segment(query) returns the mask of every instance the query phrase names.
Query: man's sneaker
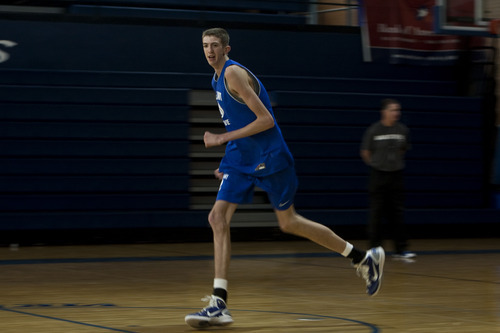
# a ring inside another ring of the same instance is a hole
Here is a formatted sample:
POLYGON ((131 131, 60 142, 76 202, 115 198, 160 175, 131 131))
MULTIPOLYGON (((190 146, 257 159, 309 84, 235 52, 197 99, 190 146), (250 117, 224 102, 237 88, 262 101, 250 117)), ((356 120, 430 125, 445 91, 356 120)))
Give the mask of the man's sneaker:
POLYGON ((232 324, 233 320, 231 315, 227 308, 226 304, 222 298, 213 295, 202 298, 202 301, 209 302, 209 305, 200 311, 196 313, 188 314, 185 318, 185 322, 190 326, 196 328, 203 328, 211 326, 222 326, 232 324))
POLYGON ((359 264, 355 265, 357 270, 357 274, 365 280, 367 288, 366 291, 368 295, 373 296, 377 294, 379 290, 380 290, 383 272, 383 268, 385 260, 385 253, 382 247, 377 247, 371 249, 367 251, 365 258, 359 264))
POLYGON ((395 253, 391 256, 395 259, 410 260, 417 258, 417 254, 413 252, 407 251, 403 251, 405 252, 395 253))

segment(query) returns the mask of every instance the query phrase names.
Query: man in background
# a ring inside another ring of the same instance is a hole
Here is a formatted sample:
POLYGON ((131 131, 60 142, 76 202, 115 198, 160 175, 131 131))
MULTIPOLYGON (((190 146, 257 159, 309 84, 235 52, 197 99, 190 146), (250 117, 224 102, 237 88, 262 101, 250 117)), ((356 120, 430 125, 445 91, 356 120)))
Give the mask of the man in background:
POLYGON ((393 257, 398 259, 413 260, 417 254, 408 251, 407 233, 404 222, 404 190, 403 171, 405 167, 405 153, 410 147, 409 129, 399 121, 401 114, 401 105, 396 99, 383 99, 381 103, 381 120, 371 125, 364 133, 361 146, 361 156, 364 162, 370 167, 369 184, 369 211, 368 234, 371 247, 376 247, 381 245, 384 237, 383 220, 386 219, 390 228, 390 233, 394 242, 395 250, 393 257))

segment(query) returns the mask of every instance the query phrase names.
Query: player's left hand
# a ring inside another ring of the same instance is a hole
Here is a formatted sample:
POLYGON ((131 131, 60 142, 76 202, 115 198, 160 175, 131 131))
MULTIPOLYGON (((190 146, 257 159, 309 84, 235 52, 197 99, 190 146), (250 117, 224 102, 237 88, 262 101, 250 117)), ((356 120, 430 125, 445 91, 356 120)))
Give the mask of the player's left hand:
POLYGON ((224 175, 224 173, 220 172, 218 167, 215 171, 214 169, 214 174, 215 178, 220 179, 218 180, 222 180, 224 175))

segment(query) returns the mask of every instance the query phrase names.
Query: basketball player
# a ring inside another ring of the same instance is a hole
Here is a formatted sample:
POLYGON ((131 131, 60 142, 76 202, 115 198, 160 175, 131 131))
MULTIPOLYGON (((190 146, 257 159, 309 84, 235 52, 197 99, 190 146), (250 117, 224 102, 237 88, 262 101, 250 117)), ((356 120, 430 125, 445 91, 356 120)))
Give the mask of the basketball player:
POLYGON ((226 306, 228 285, 227 275, 231 254, 230 231, 230 222, 238 204, 249 203, 252 198, 254 187, 258 186, 267 192, 276 214, 280 228, 284 232, 307 238, 331 250, 351 259, 358 273, 366 282, 366 292, 370 295, 376 295, 380 288, 385 258, 385 253, 382 247, 373 248, 366 252, 355 248, 324 225, 309 220, 296 213, 294 206, 294 197, 297 187, 297 180, 294 168, 294 161, 274 117, 268 95, 262 83, 247 68, 227 57, 230 50, 228 33, 224 29, 216 28, 204 31, 202 35, 203 48, 206 59, 215 71, 212 83, 222 120, 226 127, 227 132, 220 134, 205 132, 204 143, 207 148, 226 144, 225 155, 214 175, 222 180, 216 201, 208 217, 209 222, 213 231, 215 275, 212 295, 204 299, 209 302, 208 306, 196 313, 189 314, 184 318, 187 324, 196 328, 230 324, 234 321, 226 306))

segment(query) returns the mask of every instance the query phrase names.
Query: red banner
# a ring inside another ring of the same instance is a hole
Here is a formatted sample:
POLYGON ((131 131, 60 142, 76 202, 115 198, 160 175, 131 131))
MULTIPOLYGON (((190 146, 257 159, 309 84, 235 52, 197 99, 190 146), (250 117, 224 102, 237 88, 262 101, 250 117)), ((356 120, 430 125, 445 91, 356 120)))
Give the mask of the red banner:
POLYGON ((406 63, 426 65, 433 65, 454 64, 458 58, 458 52, 462 47, 462 40, 460 36, 440 35, 435 34, 433 30, 434 18, 434 8, 435 0, 363 0, 366 20, 365 33, 365 38, 368 42, 373 60, 387 60, 391 63, 406 63))

